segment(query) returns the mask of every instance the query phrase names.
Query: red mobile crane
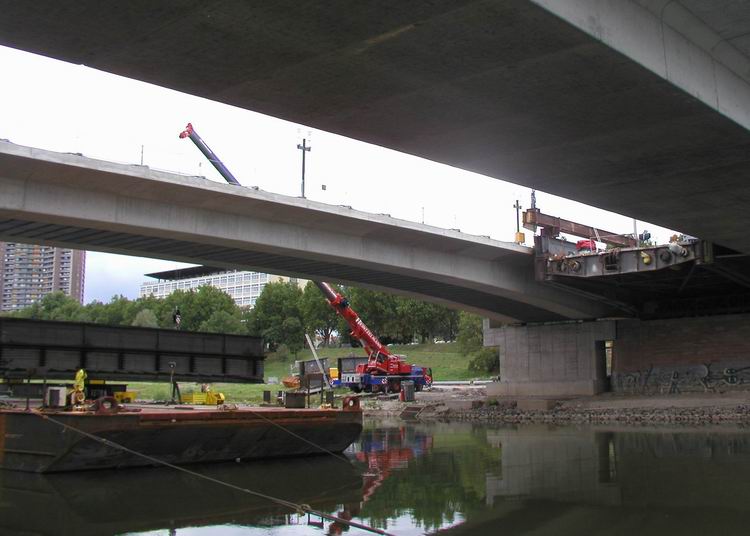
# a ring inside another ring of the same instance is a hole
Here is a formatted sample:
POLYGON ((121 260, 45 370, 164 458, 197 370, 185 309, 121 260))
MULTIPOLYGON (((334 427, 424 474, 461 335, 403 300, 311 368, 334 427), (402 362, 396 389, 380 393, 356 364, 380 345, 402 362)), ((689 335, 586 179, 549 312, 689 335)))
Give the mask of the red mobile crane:
MULTIPOLYGON (((349 325, 352 337, 360 341, 368 356, 367 362, 356 366, 356 374, 348 374, 346 378, 340 377, 339 383, 357 392, 363 391, 386 391, 397 392, 401 390, 401 382, 407 380, 413 381, 417 390, 433 385, 431 369, 408 364, 402 356, 392 354, 369 329, 351 307, 345 297, 335 291, 328 283, 313 281, 323 294, 330 305, 349 325)), ((228 183, 240 186, 242 185, 197 133, 190 122, 180 134, 180 138, 189 138, 206 157, 228 183)))
POLYGON ((415 389, 419 390, 432 385, 432 374, 431 369, 406 363, 404 356, 392 354, 386 346, 382 344, 350 306, 347 299, 337 292, 328 283, 315 281, 315 285, 321 290, 329 304, 347 323, 351 330, 351 336, 359 341, 367 353, 368 359, 366 363, 357 364, 355 374, 344 374, 340 370, 340 383, 357 392, 362 391, 386 391, 397 392, 401 390, 401 382, 405 380, 414 381, 415 389))

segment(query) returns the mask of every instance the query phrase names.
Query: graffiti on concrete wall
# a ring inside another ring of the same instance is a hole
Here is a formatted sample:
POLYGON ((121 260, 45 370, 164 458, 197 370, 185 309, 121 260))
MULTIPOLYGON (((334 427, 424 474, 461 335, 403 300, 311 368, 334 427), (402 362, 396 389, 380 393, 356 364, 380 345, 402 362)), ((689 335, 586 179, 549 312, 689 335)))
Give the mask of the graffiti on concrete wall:
POLYGON ((729 364, 724 365, 712 362, 700 365, 657 368, 652 365, 646 370, 614 373, 612 377, 613 390, 620 392, 632 394, 678 394, 682 392, 693 392, 697 391, 712 392, 734 388, 750 388, 750 366, 736 366, 729 364))

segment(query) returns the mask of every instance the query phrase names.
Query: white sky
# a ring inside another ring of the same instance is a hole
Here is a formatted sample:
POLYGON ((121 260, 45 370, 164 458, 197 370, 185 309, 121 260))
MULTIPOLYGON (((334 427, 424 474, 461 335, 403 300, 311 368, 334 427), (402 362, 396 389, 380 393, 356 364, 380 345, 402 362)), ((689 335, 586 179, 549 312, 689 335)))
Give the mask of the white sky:
MULTIPOLYGON (((58 151, 82 153, 86 156, 125 163, 139 163, 143 146, 143 163, 154 168, 198 175, 225 182, 192 143, 177 136, 189 121, 243 185, 292 196, 300 196, 301 154, 296 147, 303 136, 311 140, 312 151, 307 153, 306 197, 323 203, 347 205, 366 212, 387 213, 395 217, 512 242, 516 228, 514 202, 519 198, 524 209, 529 206, 530 192, 528 188, 234 107, 121 77, 0 46, 0 137, 18 144, 58 151)), ((173 262, 88 252, 85 300, 108 301, 115 293, 136 298, 144 274, 183 265, 173 262)), ((633 219, 537 191, 537 205, 543 212, 621 233, 633 233, 633 219)), ((672 231, 638 221, 639 232, 647 228, 659 243, 668 241, 672 231)), ((527 245, 533 244, 530 232, 526 231, 527 245)))

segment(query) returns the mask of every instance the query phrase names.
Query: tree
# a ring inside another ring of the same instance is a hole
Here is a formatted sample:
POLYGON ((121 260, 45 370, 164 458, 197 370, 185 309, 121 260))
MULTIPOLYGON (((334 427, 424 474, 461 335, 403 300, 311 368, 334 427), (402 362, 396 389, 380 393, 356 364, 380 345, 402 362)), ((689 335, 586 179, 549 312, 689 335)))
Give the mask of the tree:
POLYGON ((282 343, 286 345, 294 356, 304 347, 304 332, 303 325, 299 317, 290 316, 290 317, 285 318, 282 324, 282 343))
POLYGON ((143 309, 137 313, 131 325, 134 326, 139 327, 158 328, 159 326, 158 320, 154 312, 150 309, 143 309))
POLYGON ((49 294, 33 305, 13 314, 18 317, 36 319, 85 322, 91 322, 109 325, 174 328, 173 313, 179 307, 182 319, 181 328, 190 331, 204 330, 214 332, 245 334, 246 330, 243 321, 243 312, 224 291, 210 286, 203 286, 196 290, 178 290, 163 300, 150 296, 131 300, 121 295, 113 296, 109 303, 94 301, 84 307, 75 300, 59 292, 49 294))
POLYGON ((468 369, 478 373, 491 373, 499 371, 499 360, 497 348, 491 347, 483 347, 483 329, 481 317, 473 314, 462 311, 459 315, 459 323, 457 340, 459 349, 463 355, 469 357, 468 369))
POLYGON ((164 299, 160 319, 162 327, 169 328, 174 328, 173 314, 175 310, 179 309, 181 317, 180 329, 187 331, 198 331, 203 323, 210 319, 211 315, 218 311, 224 311, 239 318, 241 312, 239 308, 228 294, 221 290, 205 284, 196 290, 176 290, 164 299))
POLYGON ((132 302, 124 296, 120 295, 113 296, 107 305, 97 301, 91 303, 86 306, 91 321, 97 323, 109 325, 131 325, 137 313, 132 311, 132 302))
MULTIPOLYGON (((346 287, 345 292, 351 306, 359 315, 372 332, 385 344, 401 340, 403 333, 403 327, 400 323, 397 313, 397 298, 393 295, 371 290, 354 287, 346 287)), ((341 320, 340 325, 347 334, 349 331, 348 325, 341 320)))
POLYGON ((459 321, 460 315, 458 310, 451 309, 447 307, 444 307, 437 320, 437 333, 446 341, 455 341, 458 334, 459 321))
POLYGON ((400 342, 409 343, 416 333, 422 343, 430 341, 436 336, 440 335, 445 340, 452 340, 445 333, 452 312, 447 307, 413 299, 397 298, 397 312, 403 335, 400 342))
POLYGON ((467 312, 461 311, 459 315, 458 334, 457 339, 459 350, 464 355, 468 355, 481 349, 483 345, 483 336, 482 319, 478 316, 467 312))
POLYGON ((14 313, 13 316, 24 318, 44 320, 86 322, 90 320, 86 310, 78 301, 64 294, 63 292, 58 291, 45 295, 42 299, 31 306, 14 313))
POLYGON ((304 331, 308 333, 317 333, 322 339, 324 345, 329 345, 331 334, 338 326, 338 316, 335 310, 331 307, 318 288, 311 280, 305 287, 300 302, 300 310, 302 315, 304 331))
POLYGON ((239 310, 236 315, 224 310, 217 310, 209 318, 200 325, 199 330, 203 332, 233 334, 240 335, 248 333, 241 319, 239 310))
MULTIPOLYGON (((248 316, 248 328, 251 334, 263 337, 270 350, 275 350, 278 345, 283 343, 292 348, 288 343, 293 341, 302 330, 303 323, 299 305, 302 297, 302 292, 296 284, 289 282, 268 283, 256 301, 255 306, 248 316), (290 318, 295 318, 299 324, 299 330, 296 324, 288 322, 285 329, 284 322, 290 318)), ((298 341, 296 345, 301 345, 303 341, 298 341)))

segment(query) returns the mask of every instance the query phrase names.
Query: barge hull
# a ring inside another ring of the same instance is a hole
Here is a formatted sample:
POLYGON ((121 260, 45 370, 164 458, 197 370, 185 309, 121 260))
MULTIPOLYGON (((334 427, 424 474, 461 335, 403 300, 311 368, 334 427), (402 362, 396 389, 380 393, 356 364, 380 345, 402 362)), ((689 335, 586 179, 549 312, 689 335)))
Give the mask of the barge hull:
POLYGON ((106 415, 85 413, 22 411, 13 410, 0 412, 0 468, 43 473, 156 465, 154 461, 135 454, 139 453, 157 460, 179 465, 187 464, 311 455, 342 451, 358 438, 362 429, 362 411, 301 409, 297 410, 263 409, 256 411, 185 410, 133 412, 106 415), (125 448, 116 448, 102 440, 106 440, 125 448), (81 430, 96 437, 83 435, 75 430, 81 430))

